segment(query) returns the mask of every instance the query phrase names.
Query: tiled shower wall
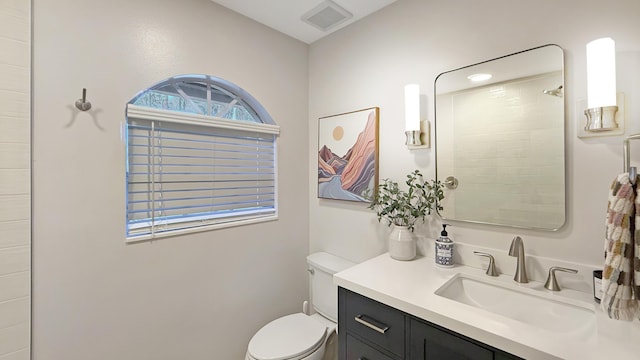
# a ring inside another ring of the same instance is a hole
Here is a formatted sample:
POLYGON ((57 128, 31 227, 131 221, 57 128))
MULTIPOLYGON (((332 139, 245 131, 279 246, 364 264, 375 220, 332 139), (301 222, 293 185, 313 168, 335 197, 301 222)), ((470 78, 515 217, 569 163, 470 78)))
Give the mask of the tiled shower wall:
POLYGON ((30 266, 31 241, 30 228, 30 87, 31 4, 29 0, 1 0, 0 5, 0 360, 28 360, 30 343, 30 279, 31 275, 30 266))
POLYGON ((525 227, 556 228, 561 226, 564 212, 564 155, 557 150, 563 147, 563 122, 557 120, 559 114, 563 113, 564 98, 544 94, 543 90, 557 88, 562 82, 562 74, 558 72, 501 84, 475 88, 439 96, 438 105, 445 109, 449 107, 456 111, 439 111, 439 139, 443 145, 440 157, 439 169, 443 177, 454 175, 462 184, 454 191, 447 193, 444 207, 448 213, 448 217, 490 223, 507 223, 525 227), (445 134, 450 138, 442 142, 445 134), (452 126, 445 126, 447 122, 452 126))

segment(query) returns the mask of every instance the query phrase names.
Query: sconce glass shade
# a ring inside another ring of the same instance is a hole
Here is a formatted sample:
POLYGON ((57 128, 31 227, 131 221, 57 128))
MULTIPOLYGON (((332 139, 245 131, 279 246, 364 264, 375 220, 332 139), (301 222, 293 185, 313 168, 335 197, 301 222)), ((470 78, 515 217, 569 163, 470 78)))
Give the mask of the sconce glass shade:
POLYGON ((420 89, 418 84, 409 84, 405 86, 405 131, 420 131, 420 89))
POLYGON ((589 109, 612 106, 616 106, 616 75, 615 52, 615 42, 610 38, 601 38, 588 43, 586 46, 587 62, 587 84, 588 102, 587 106, 589 109))
POLYGON ((587 89, 588 93, 587 108, 584 112, 587 118, 587 123, 584 130, 593 132, 614 130, 618 127, 615 117, 617 111, 616 90, 615 42, 610 38, 601 38, 588 43, 586 47, 587 63, 587 89))

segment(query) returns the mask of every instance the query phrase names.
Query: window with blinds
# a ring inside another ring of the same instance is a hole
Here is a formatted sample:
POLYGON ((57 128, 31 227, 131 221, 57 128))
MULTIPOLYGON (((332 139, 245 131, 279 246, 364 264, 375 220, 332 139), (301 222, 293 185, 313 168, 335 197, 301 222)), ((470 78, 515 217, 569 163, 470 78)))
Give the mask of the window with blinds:
POLYGON ((133 241, 277 219, 276 141, 279 129, 256 101, 246 93, 234 93, 234 86, 219 79, 209 77, 196 79, 181 77, 157 85, 140 94, 128 104, 126 133, 127 155, 127 239, 133 241))

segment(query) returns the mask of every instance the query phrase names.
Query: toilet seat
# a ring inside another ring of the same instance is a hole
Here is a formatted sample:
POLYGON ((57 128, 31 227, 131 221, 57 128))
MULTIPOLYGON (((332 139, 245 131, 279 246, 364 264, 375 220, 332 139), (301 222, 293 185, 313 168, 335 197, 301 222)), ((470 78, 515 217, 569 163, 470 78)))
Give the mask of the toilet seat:
POLYGON ((248 354, 252 359, 269 360, 298 360, 303 358, 316 351, 319 347, 323 345, 327 334, 327 327, 320 322, 302 313, 296 313, 279 318, 269 323, 259 330, 253 337, 249 343, 248 348, 248 354))

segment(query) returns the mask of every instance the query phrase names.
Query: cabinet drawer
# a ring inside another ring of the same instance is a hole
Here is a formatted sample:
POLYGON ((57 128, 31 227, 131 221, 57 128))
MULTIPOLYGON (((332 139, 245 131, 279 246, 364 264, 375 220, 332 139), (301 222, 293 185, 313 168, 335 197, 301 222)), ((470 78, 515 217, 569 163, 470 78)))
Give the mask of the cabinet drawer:
POLYGON ((411 319, 411 341, 410 348, 412 359, 436 360, 442 359, 455 360, 465 360, 469 359, 480 360, 493 360, 495 355, 493 351, 470 341, 416 320, 411 319))
POLYGON ((394 360, 386 355, 347 334, 347 353, 346 360, 394 360))
POLYGON ((383 349, 404 359, 405 317, 403 313, 395 309, 371 299, 365 297, 352 292, 346 291, 346 305, 345 320, 348 333, 355 334, 383 349))

